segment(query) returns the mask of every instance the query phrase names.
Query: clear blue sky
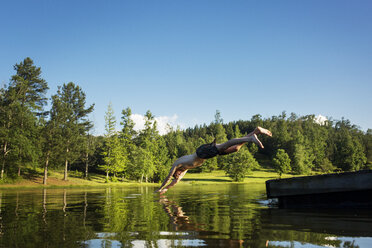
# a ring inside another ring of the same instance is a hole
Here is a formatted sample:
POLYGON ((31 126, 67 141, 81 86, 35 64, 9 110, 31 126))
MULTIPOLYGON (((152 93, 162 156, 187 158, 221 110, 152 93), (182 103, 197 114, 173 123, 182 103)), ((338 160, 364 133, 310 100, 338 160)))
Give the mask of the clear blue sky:
POLYGON ((177 115, 176 123, 185 127, 212 122, 216 109, 220 110, 225 122, 242 119, 246 120, 259 113, 265 118, 280 114, 283 110, 301 115, 319 114, 337 119, 344 117, 365 130, 372 127, 372 1, 313 0, 309 1, 227 1, 208 0, 152 1, 50 1, 6 0, 0 2, 0 83, 7 83, 14 73, 13 65, 30 56, 36 65, 41 67, 50 88, 48 95, 55 94, 57 86, 71 81, 81 86, 86 93, 88 103, 95 103, 94 119, 96 133, 104 133, 104 114, 111 100, 118 120, 122 109, 129 106, 135 114, 143 114, 149 109, 156 116, 170 117, 177 115))

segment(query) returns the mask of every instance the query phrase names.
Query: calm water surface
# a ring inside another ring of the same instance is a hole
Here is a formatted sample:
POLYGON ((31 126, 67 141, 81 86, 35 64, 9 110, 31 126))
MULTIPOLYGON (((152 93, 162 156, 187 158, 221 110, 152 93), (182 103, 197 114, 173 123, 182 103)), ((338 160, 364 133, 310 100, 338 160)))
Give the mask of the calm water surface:
POLYGON ((346 247, 372 247, 372 215, 371 210, 282 210, 269 205, 265 198, 265 190, 261 186, 249 184, 233 184, 228 183, 215 185, 178 185, 164 196, 153 193, 154 187, 134 187, 89 189, 42 189, 22 191, 8 190, 0 190, 0 247, 161 247, 346 247))

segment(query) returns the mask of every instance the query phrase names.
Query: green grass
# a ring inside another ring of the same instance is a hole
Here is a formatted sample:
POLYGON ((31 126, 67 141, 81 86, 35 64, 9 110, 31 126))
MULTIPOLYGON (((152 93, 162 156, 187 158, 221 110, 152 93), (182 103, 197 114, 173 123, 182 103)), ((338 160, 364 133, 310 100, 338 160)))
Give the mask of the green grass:
MULTIPOLYGON (((80 172, 70 171, 68 181, 63 181, 63 171, 50 171, 48 178, 48 186, 43 186, 42 181, 43 175, 42 171, 25 171, 24 176, 21 178, 0 182, 0 188, 41 188, 46 187, 50 188, 67 187, 98 187, 115 186, 154 185, 158 185, 161 183, 141 183, 134 181, 123 180, 125 182, 113 182, 105 183, 106 176, 98 174, 90 174, 89 180, 85 180, 80 172)), ((208 173, 187 173, 180 183, 183 184, 205 184, 228 183, 234 183, 231 178, 225 175, 224 171, 219 170, 208 173)), ((260 168, 260 170, 252 171, 245 179, 242 183, 264 184, 268 180, 278 178, 278 174, 271 169, 260 168)), ((284 178, 290 177, 294 175, 285 174, 281 176, 284 178)))
MULTIPOLYGON (((221 170, 217 170, 209 173, 187 173, 181 182, 195 183, 200 184, 226 183, 233 183, 233 180, 225 174, 225 172, 221 170)), ((268 169, 259 169, 261 170, 252 171, 245 179, 242 183, 264 183, 268 180, 273 179, 278 179, 278 174, 272 170, 268 169)), ((286 178, 291 177, 294 175, 283 174, 281 178, 286 178)))

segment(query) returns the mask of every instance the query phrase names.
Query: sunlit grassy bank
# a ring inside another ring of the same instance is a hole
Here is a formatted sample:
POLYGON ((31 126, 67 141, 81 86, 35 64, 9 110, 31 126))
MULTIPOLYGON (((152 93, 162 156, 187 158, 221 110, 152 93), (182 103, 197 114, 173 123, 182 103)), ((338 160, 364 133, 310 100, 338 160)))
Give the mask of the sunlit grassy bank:
MULTIPOLYGON (((156 186, 160 183, 141 183, 134 181, 115 182, 105 183, 105 175, 91 174, 88 181, 80 177, 82 175, 71 172, 67 181, 63 181, 63 172, 51 172, 48 178, 48 182, 47 186, 43 186, 43 178, 40 172, 32 175, 28 174, 20 178, 6 181, 0 184, 0 188, 27 188, 50 187, 91 187, 114 186, 137 185, 152 185, 156 186)), ((186 184, 205 184, 228 183, 234 183, 232 179, 227 176, 224 171, 220 170, 207 173, 187 173, 179 185, 186 184)), ((260 183, 264 184, 266 180, 278 178, 278 174, 271 170, 267 169, 263 169, 251 172, 242 183, 260 183)), ((287 175, 282 175, 282 178, 293 176, 285 174, 287 175)))
MULTIPOLYGON (((217 170, 219 171, 214 171, 210 173, 187 173, 183 179, 182 178, 182 182, 187 183, 203 183, 210 184, 222 182, 228 182, 233 183, 233 180, 225 174, 225 172, 221 170, 217 170)), ((273 179, 277 179, 278 178, 278 174, 272 170, 266 169, 260 169, 262 170, 253 171, 246 177, 243 183, 263 183, 267 180, 273 179)), ((285 178, 293 176, 294 175, 284 174, 281 178, 285 178)))

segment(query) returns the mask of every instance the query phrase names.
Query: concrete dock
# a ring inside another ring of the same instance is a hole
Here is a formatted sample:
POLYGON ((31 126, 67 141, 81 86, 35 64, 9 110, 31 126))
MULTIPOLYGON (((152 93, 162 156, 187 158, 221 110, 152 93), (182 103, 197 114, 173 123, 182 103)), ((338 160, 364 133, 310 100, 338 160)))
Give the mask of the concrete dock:
POLYGON ((362 171, 341 173, 327 174, 314 176, 296 177, 285 179, 270 180, 266 181, 266 186, 267 198, 278 198, 279 208, 312 208, 316 207, 325 208, 351 208, 355 207, 362 208, 372 208, 372 170, 364 170, 362 171))

